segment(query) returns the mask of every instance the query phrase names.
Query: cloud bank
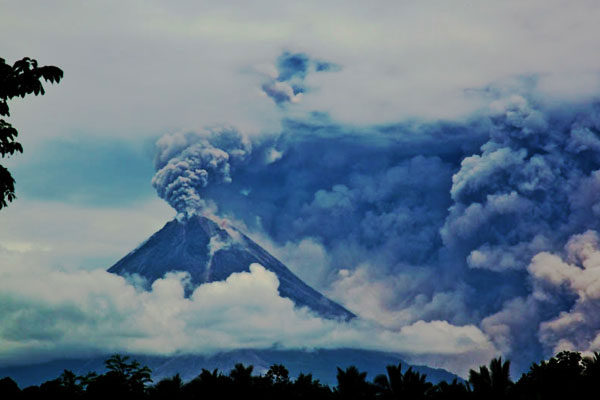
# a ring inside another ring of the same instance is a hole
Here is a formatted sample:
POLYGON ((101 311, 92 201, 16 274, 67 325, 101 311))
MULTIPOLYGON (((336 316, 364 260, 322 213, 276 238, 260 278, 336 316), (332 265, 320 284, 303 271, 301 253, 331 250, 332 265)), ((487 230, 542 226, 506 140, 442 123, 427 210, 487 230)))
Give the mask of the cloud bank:
POLYGON ((418 322, 394 331, 363 321, 344 323, 317 318, 306 309, 297 309, 291 300, 279 296, 277 276, 254 263, 248 272, 232 274, 227 280, 199 285, 188 298, 183 295, 189 278, 185 273, 175 272, 155 281, 149 291, 139 289, 121 277, 102 270, 70 271, 30 266, 0 269, 0 359, 2 364, 30 362, 32 353, 40 361, 56 357, 76 357, 117 352, 170 355, 179 353, 206 354, 238 348, 328 348, 351 347, 403 352, 418 360, 431 354, 439 355, 437 365, 465 374, 469 365, 467 360, 474 357, 482 363, 495 352, 494 346, 476 326, 453 326, 444 321, 418 322), (39 277, 31 282, 31 276, 39 277))

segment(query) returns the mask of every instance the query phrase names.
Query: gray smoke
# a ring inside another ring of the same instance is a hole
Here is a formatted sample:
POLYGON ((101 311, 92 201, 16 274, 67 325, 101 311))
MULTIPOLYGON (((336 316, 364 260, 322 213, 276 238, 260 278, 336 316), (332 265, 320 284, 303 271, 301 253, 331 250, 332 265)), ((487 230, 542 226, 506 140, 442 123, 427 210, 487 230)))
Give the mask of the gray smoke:
MULTIPOLYGON (((538 255, 551 251, 561 253, 563 246, 589 229, 598 229, 600 222, 598 217, 600 152, 599 140, 600 122, 597 105, 566 104, 559 108, 546 108, 533 98, 513 96, 495 104, 489 141, 484 144, 479 152, 463 159, 459 169, 452 178, 451 194, 453 201, 449 214, 440 232, 444 245, 464 261, 471 270, 488 270, 499 274, 486 284, 512 288, 514 298, 503 298, 503 307, 482 321, 482 326, 498 345, 524 365, 540 355, 529 351, 543 346, 545 356, 560 348, 589 350, 589 328, 585 347, 571 344, 581 342, 572 328, 572 340, 568 334, 554 335, 560 329, 555 327, 579 315, 578 310, 590 307, 579 300, 573 312, 554 320, 559 313, 571 309, 574 295, 558 288, 547 287, 541 291, 540 284, 548 275, 540 274, 549 258, 538 255), (536 290, 531 291, 527 271, 533 275, 536 290), (538 343, 538 330, 542 337, 538 343)), ((560 269, 547 264, 550 271, 559 273, 560 269)), ((595 331, 600 331, 600 326, 592 322, 595 331)))
POLYGON ((178 215, 186 217, 198 213, 204 213, 215 206, 201 196, 201 191, 210 183, 218 184, 222 183, 226 184, 231 182, 231 169, 233 165, 244 160, 251 149, 250 143, 246 137, 233 128, 219 130, 200 133, 176 133, 163 136, 157 143, 157 154, 155 160, 156 173, 152 180, 152 184, 159 196, 165 200, 177 211, 178 215))
POLYGON ((600 158, 597 135, 598 117, 595 109, 574 110, 567 118, 556 110, 549 110, 545 113, 536 109, 522 96, 514 96, 505 102, 493 117, 495 124, 490 133, 490 140, 481 147, 481 152, 463 159, 459 170, 452 178, 451 196, 454 201, 441 232, 444 243, 447 247, 460 250, 466 257, 470 267, 499 271, 506 269, 524 269, 536 252, 560 247, 570 235, 595 226, 599 223, 593 218, 581 218, 581 213, 593 206, 590 193, 591 178, 600 158))
POLYGON ((531 361, 547 356, 560 344, 571 343, 573 348, 593 349, 593 334, 600 329, 589 317, 584 340, 570 330, 559 330, 561 312, 581 325, 579 317, 593 307, 578 300, 576 290, 565 290, 529 267, 540 253, 568 257, 563 248, 574 237, 588 231, 600 231, 600 107, 594 103, 545 103, 535 95, 534 85, 508 96, 505 90, 489 91, 494 98, 489 111, 460 122, 410 122, 393 125, 357 127, 336 123, 320 112, 301 119, 284 119, 282 132, 255 136, 251 141, 233 129, 183 135, 169 135, 159 141, 154 184, 159 194, 183 215, 219 208, 218 213, 233 218, 282 258, 301 277, 312 277, 319 288, 360 314, 369 315, 395 330, 417 321, 442 320, 452 324, 474 324, 481 328, 518 368, 526 368, 531 361))

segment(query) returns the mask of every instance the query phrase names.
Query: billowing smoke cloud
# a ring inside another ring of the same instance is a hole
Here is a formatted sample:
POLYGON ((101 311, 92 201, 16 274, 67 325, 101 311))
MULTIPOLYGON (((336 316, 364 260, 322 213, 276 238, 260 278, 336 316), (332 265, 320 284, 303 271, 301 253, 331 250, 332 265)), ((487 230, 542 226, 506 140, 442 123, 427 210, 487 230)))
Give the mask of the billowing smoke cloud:
POLYGON ((589 230, 581 234, 572 236, 565 246, 564 259, 559 255, 543 252, 536 255, 527 269, 535 279, 545 285, 537 288, 538 298, 543 299, 547 296, 544 292, 553 290, 558 292, 565 290, 573 294, 576 299, 571 309, 561 311, 559 315, 551 320, 545 321, 540 325, 540 340, 553 351, 567 350, 596 351, 600 350, 600 317, 597 310, 600 305, 600 237, 596 231, 589 230))
MULTIPOLYGON (((539 293, 531 294, 526 269, 534 255, 546 251, 558 251, 572 236, 598 227, 599 223, 594 207, 600 198, 597 183, 600 154, 596 145, 600 124, 597 105, 562 104, 560 108, 545 107, 534 99, 515 95, 493 104, 491 120, 490 140, 481 147, 481 152, 464 158, 458 171, 453 175, 451 193, 453 203, 440 233, 445 247, 461 259, 465 256, 468 268, 487 270, 503 274, 501 287, 509 290, 499 297, 504 304, 502 309, 482 322, 488 333, 499 337, 499 343, 513 350, 539 348, 535 343, 539 324, 556 314, 560 310, 569 309, 572 299, 567 295, 554 294, 545 302, 539 293)), ((473 283, 477 276, 467 273, 466 280, 473 283)), ((493 308, 489 305, 483 307, 484 314, 493 308)), ((519 355, 525 358, 533 356, 526 352, 519 355)), ((485 279, 486 285, 495 285, 491 280, 485 279)), ((481 297, 475 297, 476 301, 481 302, 481 297)), ((492 289, 494 297, 499 294, 492 289)))
POLYGON ((157 153, 155 161, 156 174, 152 180, 152 184, 160 197, 164 199, 183 217, 202 212, 213 205, 201 197, 200 190, 210 183, 217 184, 231 182, 231 168, 237 163, 243 161, 251 149, 250 143, 247 138, 234 129, 228 128, 199 134, 191 133, 177 133, 163 136, 157 143, 157 153))
POLYGON ((437 364, 464 375, 474 359, 483 363, 496 352, 494 346, 478 328, 472 325, 454 326, 442 321, 418 322, 394 331, 363 320, 346 323, 320 319, 305 309, 297 309, 291 300, 279 296, 277 276, 255 263, 248 272, 232 274, 226 281, 204 284, 196 288, 189 298, 184 296, 188 277, 183 273, 170 273, 154 282, 150 290, 137 289, 121 277, 102 270, 70 271, 20 264, 18 268, 10 267, 8 261, 19 261, 18 255, 0 252, 0 350, 0 365, 38 361, 61 357, 108 354, 114 352, 170 355, 175 353, 210 354, 220 351, 243 348, 330 348, 349 347, 399 351, 417 360, 437 355, 437 364), (33 353, 38 360, 31 359, 33 353))
MULTIPOLYGON (((252 137, 252 145, 223 147, 203 140, 202 145, 225 150, 227 160, 234 160, 232 149, 245 149, 235 168, 228 166, 216 181, 193 186, 203 199, 219 205, 218 213, 242 227, 291 267, 297 274, 357 313, 395 330, 422 321, 445 321, 455 325, 475 324, 485 331, 506 356, 513 357, 517 368, 526 368, 530 362, 550 354, 551 326, 562 310, 574 322, 582 312, 569 312, 577 301, 574 293, 557 290, 540 292, 534 290, 542 279, 535 276, 532 284, 529 265, 536 254, 560 251, 570 238, 589 230, 600 230, 600 115, 597 104, 546 103, 536 96, 535 80, 522 87, 487 89, 491 108, 461 122, 409 122, 395 125, 355 127, 336 123, 320 112, 301 119, 284 119, 282 132, 252 137)), ((279 74, 289 80, 305 77, 307 59, 300 57, 289 69, 281 68, 279 74)), ((583 341, 575 336, 561 340, 589 350, 593 339, 583 341)))

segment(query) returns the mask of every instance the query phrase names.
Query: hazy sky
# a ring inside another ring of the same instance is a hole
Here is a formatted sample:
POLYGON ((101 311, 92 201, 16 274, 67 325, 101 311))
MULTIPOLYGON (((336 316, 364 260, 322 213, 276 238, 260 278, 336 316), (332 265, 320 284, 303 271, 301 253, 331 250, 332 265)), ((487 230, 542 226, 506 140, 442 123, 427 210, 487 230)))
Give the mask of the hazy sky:
POLYGON ((559 349, 600 350, 600 321, 593 311, 600 300, 600 249, 600 115, 597 99, 600 92, 599 9, 595 1, 405 1, 256 2, 140 1, 0 1, 0 56, 10 63, 27 56, 64 69, 64 81, 47 87, 46 96, 12 100, 10 122, 18 129, 25 152, 2 162, 15 174, 18 199, 0 214, 0 363, 115 350, 166 352, 179 350, 205 352, 238 346, 263 347, 284 341, 292 347, 345 345, 400 351, 413 360, 442 366, 461 373, 499 353, 514 359, 518 369, 559 349), (165 183, 165 165, 189 159, 208 172, 208 185, 191 184, 200 199, 241 226, 310 284, 364 317, 364 321, 347 328, 291 310, 285 322, 275 318, 291 306, 278 296, 271 275, 258 267, 221 287, 203 286, 191 303, 180 296, 181 276, 168 276, 149 294, 137 292, 119 278, 102 272, 177 214, 154 190, 165 183), (240 324, 217 321, 207 328, 197 313, 214 319, 233 295, 254 297, 266 316, 258 325, 234 315, 240 324), (226 173, 210 166, 205 151, 227 153, 226 173), (224 338, 219 346, 193 340, 200 325, 208 337, 224 338), (164 321, 151 317, 162 303, 164 321), (240 284, 244 280, 258 282, 256 287, 240 284), (180 328, 174 341, 173 325, 180 328))

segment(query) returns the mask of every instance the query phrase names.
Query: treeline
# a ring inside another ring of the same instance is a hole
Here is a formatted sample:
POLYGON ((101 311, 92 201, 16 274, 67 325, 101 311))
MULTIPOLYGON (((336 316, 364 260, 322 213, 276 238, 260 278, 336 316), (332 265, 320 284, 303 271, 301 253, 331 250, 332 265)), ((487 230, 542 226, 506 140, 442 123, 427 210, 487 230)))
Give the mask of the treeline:
POLYGON ((332 387, 322 384, 310 374, 301 374, 295 379, 290 378, 288 370, 282 365, 274 365, 263 375, 252 375, 253 367, 237 364, 228 374, 204 369, 195 379, 184 383, 178 374, 153 384, 150 369, 125 356, 115 355, 104 362, 108 371, 103 374, 90 373, 81 377, 66 369, 57 379, 22 389, 9 377, 0 379, 0 400, 21 399, 161 399, 177 400, 200 399, 308 399, 312 400, 413 399, 467 399, 480 400, 521 399, 525 400, 564 399, 577 395, 592 394, 599 398, 600 376, 600 354, 596 353, 591 357, 583 357, 580 353, 564 351, 547 361, 536 363, 514 383, 510 377, 510 362, 500 358, 492 360, 489 365, 470 371, 468 381, 441 382, 435 385, 427 381, 426 376, 409 368, 404 372, 401 365, 391 365, 386 368, 386 373, 375 377, 372 381, 367 380, 367 374, 353 366, 337 370, 337 386, 332 387))

